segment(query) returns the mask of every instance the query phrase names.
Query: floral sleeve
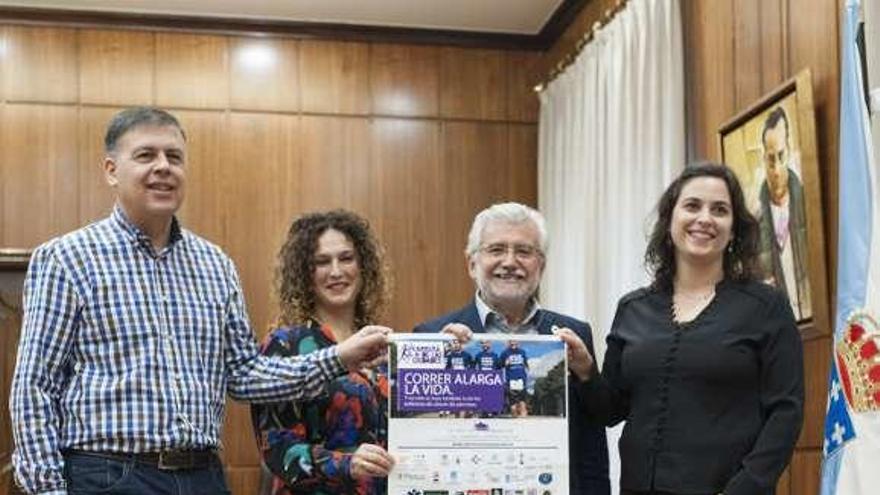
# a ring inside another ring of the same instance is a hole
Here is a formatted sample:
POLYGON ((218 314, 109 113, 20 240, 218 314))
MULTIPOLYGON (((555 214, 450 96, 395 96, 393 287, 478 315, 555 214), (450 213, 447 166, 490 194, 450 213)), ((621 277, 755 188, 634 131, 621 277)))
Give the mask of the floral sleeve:
MULTIPOLYGON (((376 423, 372 417, 380 406, 370 392, 370 382, 355 375, 337 380, 328 389, 327 395, 308 402, 287 402, 252 406, 252 415, 260 449, 266 466, 276 478, 272 494, 303 493, 347 493, 365 494, 372 492, 370 481, 355 481, 350 476, 351 455, 361 443, 374 441, 363 432, 376 423)), ((262 354, 278 356, 301 355, 331 344, 318 330, 310 328, 278 329, 268 336, 261 349, 262 354)))

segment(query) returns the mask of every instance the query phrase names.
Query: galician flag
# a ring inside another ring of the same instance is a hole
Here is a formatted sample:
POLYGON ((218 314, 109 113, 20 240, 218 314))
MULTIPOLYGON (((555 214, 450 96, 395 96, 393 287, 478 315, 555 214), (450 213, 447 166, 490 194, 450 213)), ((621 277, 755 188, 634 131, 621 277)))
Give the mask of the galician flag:
POLYGON ((880 229, 880 184, 871 148, 870 125, 862 85, 862 70, 856 42, 860 0, 847 0, 844 13, 841 54, 841 68, 839 182, 839 226, 835 328, 825 428, 822 495, 870 495, 880 493, 880 350, 880 229))

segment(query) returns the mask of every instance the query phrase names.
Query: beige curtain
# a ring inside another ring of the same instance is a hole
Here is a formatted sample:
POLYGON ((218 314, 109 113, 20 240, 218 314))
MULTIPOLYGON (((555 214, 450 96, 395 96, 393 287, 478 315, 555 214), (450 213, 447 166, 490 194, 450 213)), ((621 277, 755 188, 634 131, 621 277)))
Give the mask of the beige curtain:
MULTIPOLYGON (((604 355, 606 337, 619 297, 648 281, 642 261, 653 208, 664 188, 685 164, 684 98, 684 74, 679 0, 633 0, 594 37, 575 62, 542 92, 539 131, 539 205, 547 220, 551 239, 541 297, 543 306, 579 317, 592 324, 599 363, 604 355)), ((609 430, 612 489, 616 492, 620 468, 616 450, 620 427, 609 430)))

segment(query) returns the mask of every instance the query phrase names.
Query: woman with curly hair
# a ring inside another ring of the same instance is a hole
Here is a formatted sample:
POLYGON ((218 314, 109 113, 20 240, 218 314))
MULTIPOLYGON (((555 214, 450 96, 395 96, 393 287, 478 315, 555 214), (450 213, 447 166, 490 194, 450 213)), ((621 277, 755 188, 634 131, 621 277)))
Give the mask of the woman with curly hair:
POLYGON ((746 207, 741 187, 732 171, 723 165, 705 163, 687 167, 662 195, 645 258, 654 282, 621 298, 608 338, 602 374, 591 373, 592 357, 583 345, 560 330, 570 345, 571 366, 581 383, 577 387, 586 420, 610 426, 626 420, 620 441, 621 495, 719 494, 732 495, 771 495, 791 456, 802 424, 804 394, 802 344, 790 305, 782 292, 759 281, 755 267, 758 245, 758 224, 746 207))
MULTIPOLYGON (((388 384, 386 374, 373 370, 358 370, 331 382, 324 394, 308 403, 261 404, 252 406, 252 418, 265 465, 274 476, 268 493, 279 495, 307 493, 340 494, 384 494, 385 479, 394 461, 385 449, 386 444, 388 384)), ((280 323, 265 339, 261 349, 263 354, 274 356, 292 356, 305 354, 342 342, 361 328, 379 320, 387 304, 390 283, 381 247, 364 219, 349 211, 335 210, 304 215, 293 222, 280 252, 276 280, 281 310, 280 323)))

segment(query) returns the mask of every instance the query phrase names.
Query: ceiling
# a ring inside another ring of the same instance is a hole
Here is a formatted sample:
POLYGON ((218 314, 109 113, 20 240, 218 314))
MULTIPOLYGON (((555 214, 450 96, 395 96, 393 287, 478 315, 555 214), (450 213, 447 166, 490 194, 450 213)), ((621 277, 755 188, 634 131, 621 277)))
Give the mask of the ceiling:
POLYGON ((0 6, 6 6, 136 14, 193 16, 219 18, 284 21, 463 31, 531 35, 538 34, 564 0, 66 0, 0 0, 0 6))

